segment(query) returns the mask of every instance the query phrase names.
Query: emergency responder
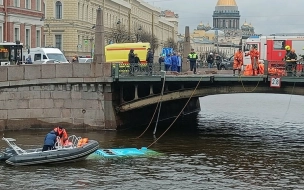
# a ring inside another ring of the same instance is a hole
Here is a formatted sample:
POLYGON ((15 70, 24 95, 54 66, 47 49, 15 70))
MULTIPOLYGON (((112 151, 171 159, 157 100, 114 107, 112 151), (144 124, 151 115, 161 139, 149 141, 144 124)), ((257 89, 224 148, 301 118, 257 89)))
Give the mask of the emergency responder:
POLYGON ((296 54, 294 49, 291 49, 288 55, 286 60, 291 66, 292 67, 287 69, 288 71, 293 73, 294 77, 296 74, 297 58, 297 54, 296 54))
POLYGON ((234 59, 233 70, 233 74, 235 77, 235 71, 238 70, 238 75, 240 75, 241 68, 243 64, 243 53, 241 48, 239 48, 239 49, 234 55, 234 59))
POLYGON ((58 135, 60 137, 60 141, 61 145, 64 145, 68 143, 68 135, 66 131, 63 127, 59 126, 58 126, 54 128, 54 130, 58 135))
POLYGON ((255 70, 257 70, 257 74, 259 74, 258 64, 259 58, 259 51, 257 50, 257 46, 253 45, 250 51, 251 52, 249 52, 246 54, 244 55, 246 56, 250 55, 251 59, 251 64, 252 68, 253 76, 255 75, 255 70))
POLYGON ((286 60, 290 59, 288 58, 291 48, 288 44, 287 46, 285 46, 286 53, 284 59, 282 60, 286 60))
POLYGON ((192 47, 190 54, 188 56, 188 58, 187 58, 190 63, 190 70, 193 71, 194 74, 196 74, 196 67, 198 56, 194 51, 194 50, 192 47))

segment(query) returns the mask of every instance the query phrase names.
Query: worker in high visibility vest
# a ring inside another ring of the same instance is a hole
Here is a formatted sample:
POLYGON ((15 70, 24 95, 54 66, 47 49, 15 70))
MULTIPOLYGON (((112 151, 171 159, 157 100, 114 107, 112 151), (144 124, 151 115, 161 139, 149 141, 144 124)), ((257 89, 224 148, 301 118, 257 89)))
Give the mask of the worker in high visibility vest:
POLYGON ((198 56, 194 51, 194 49, 191 49, 191 51, 189 55, 188 54, 188 59, 190 63, 190 70, 193 71, 194 74, 196 74, 196 67, 198 56))

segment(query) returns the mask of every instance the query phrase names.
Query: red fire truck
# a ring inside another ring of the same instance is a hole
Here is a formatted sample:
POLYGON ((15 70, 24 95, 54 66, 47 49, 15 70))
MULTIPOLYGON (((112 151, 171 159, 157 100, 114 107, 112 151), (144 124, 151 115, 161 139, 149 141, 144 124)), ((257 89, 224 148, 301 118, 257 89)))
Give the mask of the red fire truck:
MULTIPOLYGON (((285 35, 277 36, 274 35, 270 36, 255 36, 249 37, 246 41, 244 45, 244 50, 246 53, 250 50, 252 46, 256 46, 257 47, 259 52, 260 52, 260 60, 267 60, 270 62, 278 62, 282 61, 285 56, 286 53, 285 46, 290 45, 291 49, 295 49, 295 51, 298 56, 304 54, 304 35, 300 36, 291 36, 285 35)), ((250 64, 250 56, 245 56, 244 59, 244 65, 250 64)))

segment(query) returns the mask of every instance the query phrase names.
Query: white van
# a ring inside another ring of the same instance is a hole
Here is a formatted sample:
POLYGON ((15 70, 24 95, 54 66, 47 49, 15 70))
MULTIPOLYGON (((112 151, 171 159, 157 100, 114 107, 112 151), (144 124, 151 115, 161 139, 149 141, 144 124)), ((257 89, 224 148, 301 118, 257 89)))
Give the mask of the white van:
POLYGON ((56 63, 69 63, 63 53, 57 48, 42 48, 38 47, 36 48, 30 48, 30 49, 29 53, 25 54, 25 59, 29 56, 27 55, 31 55, 31 57, 33 64, 37 64, 56 63))

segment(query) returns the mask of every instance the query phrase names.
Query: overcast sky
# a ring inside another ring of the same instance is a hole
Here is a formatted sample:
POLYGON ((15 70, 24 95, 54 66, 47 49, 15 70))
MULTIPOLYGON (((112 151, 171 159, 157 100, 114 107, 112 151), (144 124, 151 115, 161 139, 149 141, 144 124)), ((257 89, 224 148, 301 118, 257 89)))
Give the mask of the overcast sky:
MULTIPOLYGON (((254 27, 256 33, 266 35, 274 33, 290 33, 295 32, 300 33, 304 33, 304 0, 289 0, 291 1, 283 0, 236 0, 241 16, 241 23, 243 24, 245 20, 249 23, 251 22, 254 27)), ((185 26, 190 26, 190 32, 202 21, 205 24, 209 22, 212 27, 212 15, 218 0, 144 0, 151 4, 164 10, 171 10, 178 14, 179 14, 179 33, 184 33, 185 26)))

